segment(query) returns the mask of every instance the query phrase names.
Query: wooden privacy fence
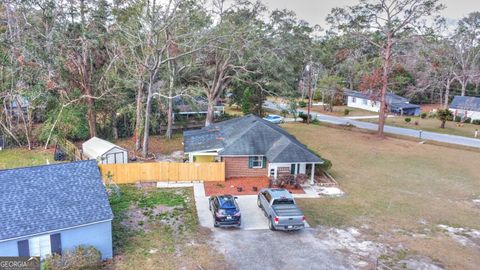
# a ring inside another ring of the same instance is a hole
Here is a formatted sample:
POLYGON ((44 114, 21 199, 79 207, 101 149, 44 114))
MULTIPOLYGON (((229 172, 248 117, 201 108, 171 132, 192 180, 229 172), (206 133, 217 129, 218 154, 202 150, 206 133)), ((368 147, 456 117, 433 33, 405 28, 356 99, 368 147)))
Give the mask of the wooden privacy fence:
POLYGON ((114 182, 118 184, 123 184, 141 182, 165 182, 188 181, 225 181, 225 163, 221 162, 209 163, 180 163, 158 162, 156 163, 139 163, 117 164, 100 164, 99 167, 104 181, 108 181, 109 177, 114 182))

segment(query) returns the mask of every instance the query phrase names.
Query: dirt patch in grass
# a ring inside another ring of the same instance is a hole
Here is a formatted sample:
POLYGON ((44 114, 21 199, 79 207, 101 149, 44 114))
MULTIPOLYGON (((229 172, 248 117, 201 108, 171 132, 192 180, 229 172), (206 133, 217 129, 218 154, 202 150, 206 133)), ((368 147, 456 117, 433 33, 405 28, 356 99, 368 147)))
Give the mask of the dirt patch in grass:
MULTIPOLYGON (((173 133, 172 139, 168 140, 163 136, 158 135, 150 136, 149 151, 150 153, 154 153, 156 156, 169 155, 175 151, 180 151, 184 149, 182 144, 183 140, 183 133, 173 133)), ((134 151, 135 141, 133 137, 129 138, 121 138, 114 143, 126 149, 131 153, 138 156, 140 154, 134 151)))
POLYGON ((211 238, 210 231, 199 227, 193 197, 193 192, 192 188, 184 189, 163 189, 139 187, 132 185, 122 185, 118 195, 111 195, 110 201, 115 217, 112 224, 113 229, 114 259, 110 264, 106 265, 105 269, 159 269, 224 269, 226 265, 222 256, 212 251, 209 242, 211 238))
POLYGON ((331 173, 347 195, 340 198, 298 199, 299 206, 304 210, 309 224, 337 227, 351 226, 361 228, 363 233, 373 241, 377 241, 395 247, 399 245, 419 256, 427 256, 441 265, 454 266, 463 259, 467 262, 463 264, 465 269, 472 269, 473 264, 480 265, 479 246, 463 246, 437 227, 440 223, 453 227, 480 230, 480 210, 471 202, 480 196, 480 175, 478 171, 479 152, 425 144, 393 138, 380 140, 375 135, 321 126, 289 123, 282 126, 312 149, 333 163, 331 173), (452 246, 458 251, 447 255, 452 246))

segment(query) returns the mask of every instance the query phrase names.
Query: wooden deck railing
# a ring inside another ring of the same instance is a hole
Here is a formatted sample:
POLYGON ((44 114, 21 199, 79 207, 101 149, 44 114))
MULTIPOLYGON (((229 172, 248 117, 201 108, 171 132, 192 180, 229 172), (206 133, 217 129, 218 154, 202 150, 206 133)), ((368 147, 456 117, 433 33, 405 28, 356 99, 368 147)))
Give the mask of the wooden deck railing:
POLYGON ((221 162, 209 163, 183 163, 158 162, 154 163, 139 163, 117 164, 100 164, 99 166, 104 182, 108 181, 112 181, 118 184, 122 184, 142 182, 167 182, 212 181, 225 181, 225 163, 221 162))

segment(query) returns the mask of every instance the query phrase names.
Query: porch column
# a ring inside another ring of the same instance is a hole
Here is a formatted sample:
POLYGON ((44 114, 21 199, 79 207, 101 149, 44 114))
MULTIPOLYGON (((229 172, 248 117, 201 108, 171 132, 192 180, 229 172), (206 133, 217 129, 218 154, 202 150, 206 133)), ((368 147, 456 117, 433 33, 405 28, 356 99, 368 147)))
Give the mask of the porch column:
POLYGON ((312 163, 311 176, 310 182, 313 186, 314 182, 314 177, 315 167, 315 163, 312 163))

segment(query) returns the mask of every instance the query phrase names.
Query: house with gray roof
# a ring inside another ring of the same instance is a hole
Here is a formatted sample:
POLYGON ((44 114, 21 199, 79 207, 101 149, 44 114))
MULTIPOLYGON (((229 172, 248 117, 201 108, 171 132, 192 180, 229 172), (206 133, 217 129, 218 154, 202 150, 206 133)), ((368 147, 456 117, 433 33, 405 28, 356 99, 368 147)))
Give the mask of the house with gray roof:
POLYGON ((48 254, 56 253, 61 254, 63 251, 73 249, 78 246, 93 246, 100 251, 103 259, 112 258, 112 234, 111 223, 113 215, 97 164, 95 160, 84 161, 2 170, 0 172, 0 256, 39 256, 44 259, 48 254))
POLYGON ((184 151, 190 162, 207 162, 220 161, 225 162, 225 178, 269 176, 275 178, 283 174, 310 174, 313 181, 315 165, 323 164, 323 160, 290 134, 277 125, 262 119, 254 115, 245 116, 210 125, 199 130, 184 131, 184 151))
POLYGON ((455 96, 450 105, 449 109, 455 116, 459 116, 463 118, 470 118, 473 120, 480 120, 480 97, 464 96, 455 96))
MULTIPOLYGON (((370 111, 376 112, 380 112, 380 98, 379 94, 373 91, 369 91, 361 92, 353 90, 345 89, 344 92, 345 100, 348 107, 357 108, 370 111)), ((400 96, 390 92, 386 92, 386 98, 387 108, 389 112, 402 115, 407 115, 416 116, 420 115, 420 106, 415 104, 411 104, 407 98, 400 96)))

